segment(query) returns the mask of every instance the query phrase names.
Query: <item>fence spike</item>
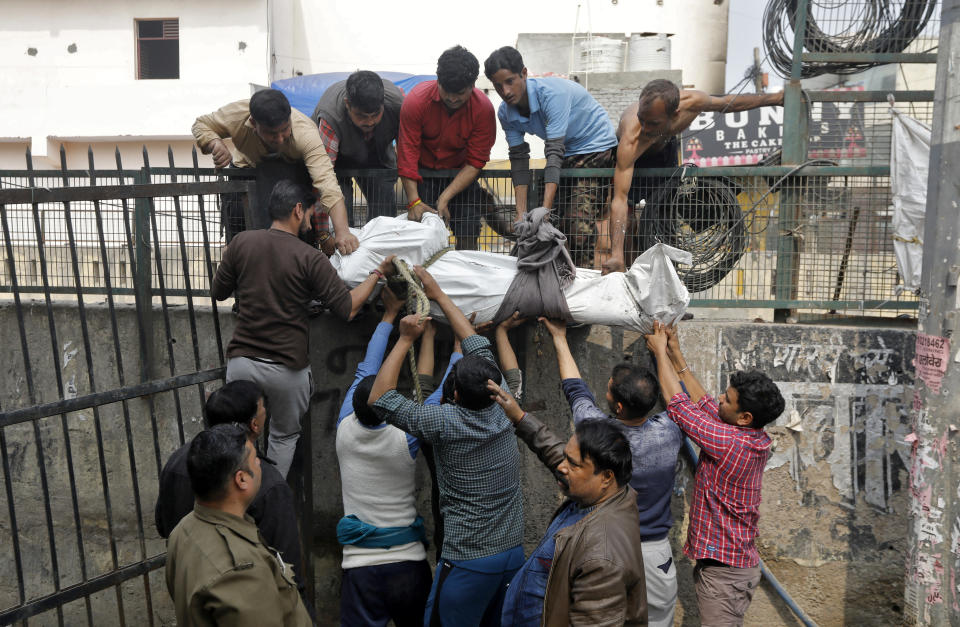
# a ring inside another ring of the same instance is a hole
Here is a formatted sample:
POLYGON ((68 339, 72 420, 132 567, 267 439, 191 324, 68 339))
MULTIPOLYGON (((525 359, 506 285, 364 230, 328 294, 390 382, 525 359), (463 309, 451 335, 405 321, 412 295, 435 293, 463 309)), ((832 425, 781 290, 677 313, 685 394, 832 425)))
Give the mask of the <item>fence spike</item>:
POLYGON ((199 168, 198 163, 198 156, 197 152, 196 145, 194 145, 191 150, 192 156, 192 161, 194 169, 196 170, 199 168))
POLYGON ((28 144, 25 151, 25 158, 28 170, 32 169, 32 151, 30 146, 28 144))
POLYGON ((174 161, 175 162, 173 150, 172 149, 172 145, 171 147, 168 143, 168 161, 170 169, 175 167, 174 161))
POLYGON ((147 149, 146 145, 143 145, 142 154, 143 152, 143 167, 149 169, 149 158, 147 149))
POLYGON ((91 146, 88 145, 88 163, 90 172, 91 182, 91 186, 95 184, 95 175, 94 154, 91 146))
POLYGON ((61 170, 65 172, 67 170, 66 159, 66 154, 64 145, 61 142, 59 151, 60 155, 61 170))

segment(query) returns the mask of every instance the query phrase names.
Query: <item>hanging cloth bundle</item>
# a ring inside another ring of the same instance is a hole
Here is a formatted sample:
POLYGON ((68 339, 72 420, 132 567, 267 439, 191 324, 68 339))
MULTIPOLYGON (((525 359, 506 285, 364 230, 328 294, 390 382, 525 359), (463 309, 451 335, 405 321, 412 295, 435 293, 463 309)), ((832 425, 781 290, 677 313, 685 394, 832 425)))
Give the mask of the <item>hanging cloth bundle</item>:
POLYGON ((515 311, 519 311, 521 317, 535 317, 541 315, 549 318, 572 321, 563 290, 572 283, 576 275, 576 269, 570 255, 565 246, 566 236, 548 222, 549 209, 541 207, 526 213, 514 226, 517 242, 511 254, 517 257, 517 272, 494 318, 497 323, 509 318, 515 311))

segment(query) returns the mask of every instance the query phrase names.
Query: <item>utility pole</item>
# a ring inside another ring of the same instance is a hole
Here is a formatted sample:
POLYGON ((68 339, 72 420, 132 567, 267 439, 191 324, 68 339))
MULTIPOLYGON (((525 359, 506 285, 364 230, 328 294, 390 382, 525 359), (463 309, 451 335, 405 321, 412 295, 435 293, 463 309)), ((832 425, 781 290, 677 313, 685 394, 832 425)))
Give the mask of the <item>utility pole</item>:
POLYGON ((753 51, 754 59, 754 81, 755 93, 759 94, 764 92, 763 77, 760 55, 760 47, 754 47, 753 51))
POLYGON ((904 621, 910 625, 960 625, 960 577, 956 576, 960 562, 960 454, 960 336, 960 308, 958 282, 960 271, 960 188, 956 185, 960 174, 960 4, 960 0, 943 0, 937 64, 923 251, 919 320, 915 362, 915 393, 912 402, 912 450, 909 478, 911 504, 907 549, 904 621))

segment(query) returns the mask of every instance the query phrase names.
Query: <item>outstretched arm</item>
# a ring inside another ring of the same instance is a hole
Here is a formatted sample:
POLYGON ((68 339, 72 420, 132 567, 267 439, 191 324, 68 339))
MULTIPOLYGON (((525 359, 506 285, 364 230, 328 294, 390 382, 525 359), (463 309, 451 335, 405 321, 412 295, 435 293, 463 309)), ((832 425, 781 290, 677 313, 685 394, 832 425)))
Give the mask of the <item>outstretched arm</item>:
POLYGON ((784 94, 779 92, 760 94, 730 94, 719 96, 711 96, 702 91, 690 90, 684 90, 681 94, 681 108, 699 114, 700 112, 711 111, 737 112, 749 110, 765 106, 782 106, 784 94))
POLYGON ((568 346, 566 335, 566 322, 559 320, 551 320, 544 317, 537 318, 547 329, 552 337, 557 356, 559 372, 561 380, 570 379, 579 379, 581 376, 577 365, 568 346))
POLYGON ((468 164, 463 166, 439 196, 436 203, 436 209, 441 218, 447 223, 450 221, 449 202, 458 194, 464 190, 479 177, 481 169, 468 164))
POLYGON ((611 255, 603 264, 602 274, 606 274, 610 272, 624 272, 626 268, 624 253, 625 236, 628 222, 628 195, 632 182, 636 156, 637 141, 635 137, 623 137, 617 149, 616 164, 613 180, 613 196, 610 209, 609 230, 611 241, 611 255))
POLYGON ((347 416, 353 412, 353 399, 356 388, 365 377, 377 373, 381 366, 389 337, 395 320, 404 304, 388 289, 384 289, 381 294, 385 307, 383 316, 368 344, 364 359, 358 365, 354 380, 344 397, 338 418, 337 425, 347 416))
POLYGON ((370 393, 368 403, 372 404, 387 392, 396 388, 398 377, 408 351, 416 339, 422 332, 427 318, 421 320, 417 314, 410 314, 402 319, 400 325, 400 335, 392 350, 384 361, 378 373, 370 393))
POLYGON ((691 400, 696 404, 707 393, 702 385, 694 375, 680 349, 678 334, 677 325, 665 326, 665 332, 667 336, 667 355, 679 379, 684 385, 691 400))
POLYGON ((669 404, 674 395, 683 392, 680 382, 672 362, 669 357, 667 348, 668 338, 665 325, 658 321, 654 321, 654 333, 645 336, 647 347, 653 354, 656 360, 658 379, 665 401, 669 404))
POLYGON ((366 279, 350 291, 351 303, 351 311, 349 317, 351 319, 356 316, 360 309, 372 293, 379 279, 391 276, 395 273, 395 268, 393 262, 395 255, 390 255, 381 262, 376 271, 370 273, 366 279))
POLYGON ((414 271, 422 283, 425 295, 439 305, 452 329, 456 338, 461 341, 468 337, 476 334, 473 326, 463 313, 459 310, 450 298, 444 293, 430 273, 421 266, 415 266, 414 271))
POLYGON ((563 460, 565 442, 559 438, 537 419, 520 408, 513 396, 491 380, 487 380, 487 388, 491 395, 491 399, 498 403, 503 409, 508 418, 514 425, 517 435, 521 438, 531 451, 535 453, 544 465, 552 472, 563 460))

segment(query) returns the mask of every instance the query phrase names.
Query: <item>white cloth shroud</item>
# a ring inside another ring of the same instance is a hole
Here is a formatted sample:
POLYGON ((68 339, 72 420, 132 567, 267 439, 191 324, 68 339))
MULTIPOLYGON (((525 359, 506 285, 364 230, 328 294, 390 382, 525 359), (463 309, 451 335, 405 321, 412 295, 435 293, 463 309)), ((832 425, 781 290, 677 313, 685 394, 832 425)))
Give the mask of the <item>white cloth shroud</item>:
MULTIPOLYGON (((570 312, 575 322, 613 326, 649 333, 654 319, 670 325, 681 318, 689 303, 689 293, 678 276, 671 261, 688 264, 692 261, 690 253, 661 244, 656 244, 637 258, 626 272, 601 276, 600 271, 578 268, 576 279, 564 292, 570 312)), ((359 250, 346 256, 335 253, 330 262, 350 289, 367 278, 386 256, 395 254, 411 266, 420 265, 448 245, 449 234, 442 218, 427 212, 419 223, 400 218, 377 217, 360 229, 350 229, 360 242, 359 250)), ((466 316, 476 312, 476 324, 492 320, 516 272, 517 258, 507 255, 482 251, 450 250, 427 268, 443 290, 466 316)), ((431 317, 443 319, 441 309, 431 302, 431 317)))
POLYGON ((922 251, 930 154, 931 131, 930 127, 900 112, 891 107, 892 123, 890 170, 891 200, 893 211, 893 245, 898 268, 904 284, 896 288, 897 293, 904 291, 914 292, 920 288, 923 251, 922 251))

